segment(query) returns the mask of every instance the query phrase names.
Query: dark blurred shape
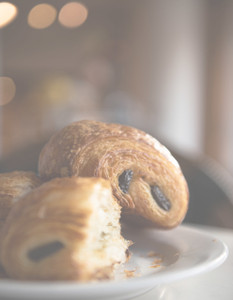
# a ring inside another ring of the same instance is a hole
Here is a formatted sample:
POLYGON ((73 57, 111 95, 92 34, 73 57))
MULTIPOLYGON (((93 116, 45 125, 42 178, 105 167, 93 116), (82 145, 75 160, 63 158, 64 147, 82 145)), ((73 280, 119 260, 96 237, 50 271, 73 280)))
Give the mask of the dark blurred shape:
POLYGON ((215 162, 208 158, 202 158, 197 160, 193 160, 176 154, 175 155, 179 162, 189 186, 190 198, 189 210, 184 221, 188 223, 194 223, 215 226, 233 228, 233 194, 232 190, 233 184, 233 180, 230 175, 226 174, 223 169, 218 166, 215 162))
POLYGON ((4 160, 0 161, 0 173, 7 172, 11 172, 16 170, 31 171, 37 173, 37 164, 40 152, 43 146, 46 142, 44 141, 45 142, 41 142, 33 144, 32 144, 24 148, 21 148, 17 153, 13 153, 8 156, 5 157, 4 160))

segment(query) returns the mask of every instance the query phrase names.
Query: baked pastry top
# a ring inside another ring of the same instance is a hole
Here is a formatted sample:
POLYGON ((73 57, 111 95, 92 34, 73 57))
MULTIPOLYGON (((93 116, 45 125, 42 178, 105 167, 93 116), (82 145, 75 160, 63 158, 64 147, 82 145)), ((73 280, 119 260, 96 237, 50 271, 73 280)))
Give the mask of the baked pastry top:
POLYGON ((110 180, 114 196, 123 209, 122 211, 126 219, 137 219, 137 223, 142 220, 151 225, 164 228, 171 228, 176 226, 181 223, 185 216, 187 211, 189 198, 188 186, 178 163, 167 148, 150 135, 142 131, 132 127, 116 124, 85 120, 70 124, 55 134, 51 138, 41 151, 39 159, 38 168, 40 177, 44 180, 48 180, 55 177, 79 176, 92 177, 101 177, 110 180))
POLYGON ((31 280, 75 280, 84 281, 107 278, 112 276, 116 267, 126 261, 129 242, 121 236, 121 227, 119 221, 121 208, 112 196, 112 190, 109 182, 101 178, 72 178, 57 178, 45 183, 23 196, 14 206, 10 212, 3 228, 3 236, 0 247, 0 260, 7 274, 11 278, 31 280))
POLYGON ((41 180, 35 173, 28 171, 13 171, 15 172, 0 173, 0 230, 6 219, 8 214, 12 207, 18 200, 22 195, 41 184, 41 180))

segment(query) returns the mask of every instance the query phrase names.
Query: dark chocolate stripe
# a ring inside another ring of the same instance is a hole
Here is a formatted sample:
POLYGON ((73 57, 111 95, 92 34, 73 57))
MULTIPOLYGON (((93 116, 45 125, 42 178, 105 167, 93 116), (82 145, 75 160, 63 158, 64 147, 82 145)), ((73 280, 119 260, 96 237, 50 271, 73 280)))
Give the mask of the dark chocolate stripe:
POLYGON ((35 262, 37 262, 59 251, 63 248, 64 248, 64 244, 59 241, 54 241, 37 247, 28 251, 28 255, 29 259, 35 262))
POLYGON ((168 198, 164 195, 160 188, 156 185, 152 186, 151 187, 151 193, 154 199, 160 208, 161 208, 166 211, 169 211, 171 208, 171 203, 168 198))
POLYGON ((126 170, 119 176, 118 180, 119 186, 123 193, 127 193, 129 188, 129 186, 133 177, 133 171, 129 169, 127 170, 126 170))

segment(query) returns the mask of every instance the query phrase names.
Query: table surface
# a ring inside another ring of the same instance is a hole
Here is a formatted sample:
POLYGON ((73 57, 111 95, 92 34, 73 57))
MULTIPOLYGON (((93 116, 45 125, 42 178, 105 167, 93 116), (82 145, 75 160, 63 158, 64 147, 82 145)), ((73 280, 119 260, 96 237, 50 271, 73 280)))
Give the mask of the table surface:
POLYGON ((155 288, 149 292, 141 296, 135 298, 135 300, 171 300, 175 299, 184 300, 216 300, 214 299, 233 300, 233 283, 232 285, 233 278, 233 230, 210 227, 199 226, 197 227, 205 230, 205 231, 210 233, 223 241, 228 246, 229 254, 225 262, 221 266, 214 270, 203 274, 197 275, 193 277, 178 281, 174 283, 168 285, 155 288))

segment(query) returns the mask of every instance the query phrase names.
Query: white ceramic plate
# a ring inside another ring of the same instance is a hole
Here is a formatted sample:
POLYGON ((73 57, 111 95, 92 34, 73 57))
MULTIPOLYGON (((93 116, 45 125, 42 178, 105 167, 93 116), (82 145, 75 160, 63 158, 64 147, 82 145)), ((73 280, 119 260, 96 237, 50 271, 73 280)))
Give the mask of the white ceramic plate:
POLYGON ((175 229, 167 231, 151 229, 139 230, 132 230, 125 233, 126 237, 134 241, 134 245, 131 248, 132 256, 129 262, 119 270, 116 280, 85 284, 69 283, 60 282, 56 283, 22 282, 4 279, 0 280, 0 299, 18 299, 31 300, 44 299, 48 300, 52 299, 57 300, 90 300, 94 299, 109 300, 118 300, 129 299, 140 295, 161 284, 167 284, 177 280, 199 274, 214 269, 223 263, 227 256, 228 252, 227 247, 219 240, 203 231, 182 225, 175 229), (127 277, 132 274, 134 277, 127 277))

